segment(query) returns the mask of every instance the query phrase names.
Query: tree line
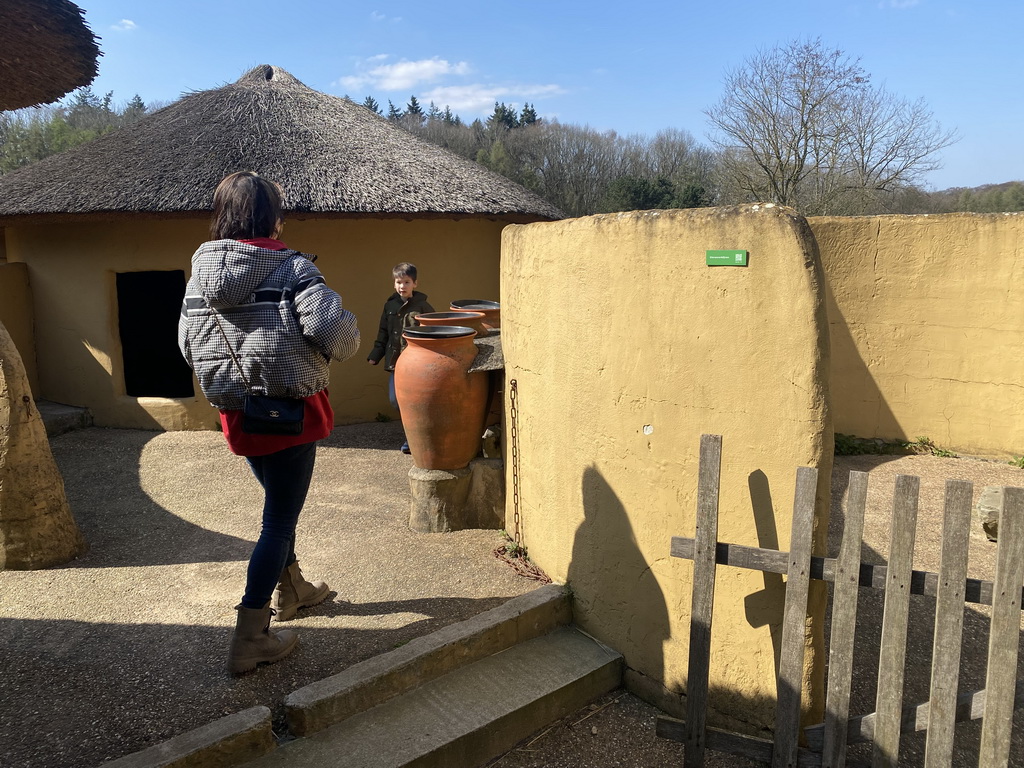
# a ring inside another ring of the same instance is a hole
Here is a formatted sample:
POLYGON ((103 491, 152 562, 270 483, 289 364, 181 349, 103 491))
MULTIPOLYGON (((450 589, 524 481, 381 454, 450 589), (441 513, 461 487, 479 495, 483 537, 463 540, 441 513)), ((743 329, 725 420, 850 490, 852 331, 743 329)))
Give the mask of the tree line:
POLYGON ((7 112, 0 112, 0 175, 90 141, 108 132, 136 122, 158 106, 147 106, 137 94, 123 106, 114 104, 112 91, 100 97, 88 86, 75 91, 63 102, 54 105, 28 108, 7 112))
MULTIPOLYGON (((941 128, 923 101, 910 102, 875 85, 857 60, 817 40, 793 42, 754 54, 726 75, 722 99, 704 111, 713 129, 707 144, 682 129, 666 129, 651 136, 621 134, 543 118, 529 102, 520 108, 497 101, 489 117, 466 122, 447 106, 423 105, 414 94, 402 108, 388 101, 386 110, 370 95, 360 105, 415 135, 473 161, 532 190, 571 217, 628 210, 684 208, 766 201, 792 206, 805 215, 858 215, 888 213, 992 212, 1024 210, 1024 183, 932 192, 923 187, 924 176, 939 167, 941 151, 959 139, 954 131, 941 128)), ((154 110, 136 96, 123 106, 114 105, 111 92, 100 98, 87 86, 56 106, 0 113, 0 175, 133 122, 154 110)))

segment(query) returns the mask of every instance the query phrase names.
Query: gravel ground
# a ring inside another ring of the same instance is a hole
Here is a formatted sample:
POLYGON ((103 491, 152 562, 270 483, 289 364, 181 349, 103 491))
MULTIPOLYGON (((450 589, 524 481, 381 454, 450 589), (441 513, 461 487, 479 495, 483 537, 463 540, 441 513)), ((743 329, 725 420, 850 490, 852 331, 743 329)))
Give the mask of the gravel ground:
MULTIPOLYGON (((538 583, 520 578, 490 554, 502 539, 495 531, 469 531, 443 536, 418 536, 407 529, 407 458, 393 448, 401 441, 395 424, 369 424, 337 429, 319 454, 317 474, 299 532, 300 558, 307 576, 326 579, 339 593, 292 625, 300 632, 300 647, 289 660, 234 679, 224 672, 224 657, 255 529, 254 509, 259 503, 258 488, 241 459, 228 455, 218 433, 163 433, 87 428, 51 440, 75 516, 92 548, 67 566, 34 572, 0 572, 0 766, 26 768, 91 768, 227 714, 258 704, 269 706, 280 721, 283 697, 294 689, 535 588, 538 583)), ((620 689, 534 735, 491 765, 512 768, 682 765, 682 746, 654 736, 656 709, 620 689)), ((1024 485, 1024 470, 993 462, 925 456, 837 457, 833 481, 834 510, 839 508, 850 469, 871 472, 864 558, 885 561, 893 482, 898 473, 922 477, 915 568, 937 571, 945 478, 972 480, 976 499, 985 485, 1024 485)), ((863 594, 852 712, 872 712, 881 595, 863 594)), ((913 598, 906 701, 925 701, 931 640, 931 599, 913 598)), ((987 612, 976 605, 966 610, 962 687, 983 688, 987 612)), ((971 535, 971 576, 991 579, 995 549, 976 522, 971 535)), ((956 766, 969 765, 980 728, 970 723, 959 728, 956 766)), ((921 765, 923 737, 907 737, 900 765, 921 765)), ((1024 725, 1017 716, 1012 767, 1024 767, 1024 725)), ((753 765, 732 756, 708 754, 709 767, 753 765)), ((831 551, 836 551, 842 511, 833 513, 831 551)))
POLYGON ((491 553, 503 540, 498 531, 466 531, 443 535, 421 535, 408 530, 410 458, 397 450, 402 438, 397 423, 340 427, 320 448, 311 492, 297 531, 297 551, 306 576, 327 581, 338 593, 286 625, 299 631, 300 646, 288 659, 236 678, 227 675, 225 661, 248 556, 257 533, 261 493, 243 459, 230 455, 219 432, 153 432, 90 428, 51 439, 73 512, 90 546, 88 553, 64 566, 40 571, 0 572, 0 760, 2 768, 91 768, 250 706, 267 705, 281 724, 284 698, 291 691, 536 588, 539 583, 519 577, 491 553))

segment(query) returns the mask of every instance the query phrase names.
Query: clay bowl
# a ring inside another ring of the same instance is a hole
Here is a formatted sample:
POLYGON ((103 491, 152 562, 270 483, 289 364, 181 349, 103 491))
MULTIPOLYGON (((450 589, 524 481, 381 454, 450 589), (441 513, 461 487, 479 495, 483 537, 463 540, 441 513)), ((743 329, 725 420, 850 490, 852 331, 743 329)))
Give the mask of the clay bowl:
POLYGON ((453 300, 450 305, 450 310, 454 312, 479 312, 484 314, 483 324, 490 329, 495 329, 500 328, 500 304, 494 301, 475 299, 453 300))
POLYGON ((429 339, 449 339, 475 335, 475 332, 471 328, 464 326, 437 325, 435 326, 424 326, 405 328, 403 335, 410 338, 429 339))
POLYGON ((469 327, 476 331, 478 337, 488 335, 490 331, 484 324, 485 315, 481 312, 457 312, 452 311, 448 312, 440 312, 424 313, 417 315, 416 319, 421 326, 431 327, 442 326, 456 326, 469 327))

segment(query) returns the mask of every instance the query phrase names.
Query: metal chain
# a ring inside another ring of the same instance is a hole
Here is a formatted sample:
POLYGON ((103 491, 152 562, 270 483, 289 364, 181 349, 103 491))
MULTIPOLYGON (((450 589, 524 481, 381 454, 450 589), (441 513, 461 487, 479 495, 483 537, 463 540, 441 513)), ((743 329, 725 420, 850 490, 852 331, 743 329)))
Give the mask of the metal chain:
POLYGON ((519 475, 518 393, 516 380, 512 379, 509 383, 510 414, 509 437, 511 449, 513 509, 513 541, 511 554, 508 546, 502 545, 494 551, 495 556, 510 565, 521 576, 548 584, 552 580, 537 566, 530 561, 522 544, 519 475))
POLYGON ((517 546, 521 546, 521 532, 519 470, 518 400, 517 380, 513 378, 510 382, 510 442, 511 446, 513 509, 513 541, 517 546))

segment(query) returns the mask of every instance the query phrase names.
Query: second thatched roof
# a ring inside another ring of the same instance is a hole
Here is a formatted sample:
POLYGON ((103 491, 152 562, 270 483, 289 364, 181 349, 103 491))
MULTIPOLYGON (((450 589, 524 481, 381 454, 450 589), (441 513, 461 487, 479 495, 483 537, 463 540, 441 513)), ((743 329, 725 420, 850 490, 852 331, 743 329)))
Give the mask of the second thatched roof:
POLYGON ((81 9, 69 0, 3 0, 0 6, 0 110, 11 110, 54 101, 74 89, 91 83, 97 74, 97 58, 101 55, 95 37, 84 21, 81 9))
POLYGON ((310 89, 281 68, 265 65, 252 69, 232 85, 191 94, 131 125, 0 178, 0 219, 107 214, 177 215, 210 211, 214 186, 226 175, 237 170, 252 170, 283 185, 287 211, 340 216, 500 216, 515 222, 562 218, 559 210, 525 188, 451 152, 417 138, 356 103, 310 89))

